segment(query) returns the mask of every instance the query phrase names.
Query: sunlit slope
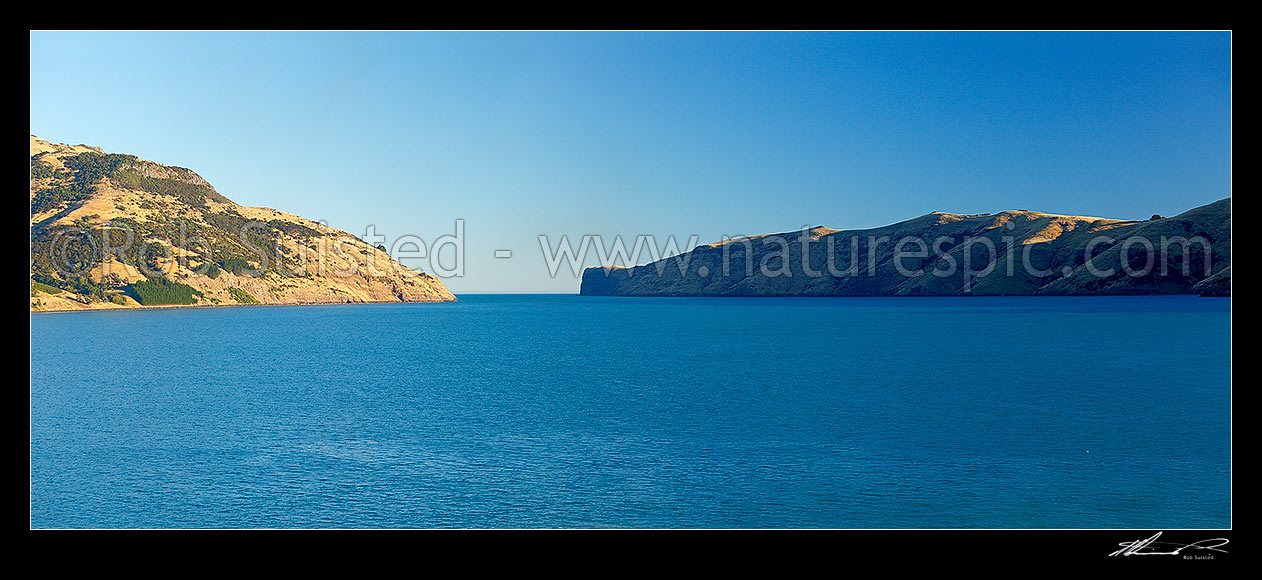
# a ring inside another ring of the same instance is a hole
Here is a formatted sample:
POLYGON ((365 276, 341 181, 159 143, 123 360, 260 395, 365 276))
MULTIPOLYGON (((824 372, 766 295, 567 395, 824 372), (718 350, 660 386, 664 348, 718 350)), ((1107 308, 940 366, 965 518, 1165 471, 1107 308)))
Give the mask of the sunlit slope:
POLYGON ((435 276, 405 268, 386 253, 341 230, 285 212, 234 204, 192 170, 159 164, 128 155, 108 154, 93 146, 52 144, 31 136, 31 310, 69 310, 173 305, 294 304, 455 301, 454 297, 435 276))

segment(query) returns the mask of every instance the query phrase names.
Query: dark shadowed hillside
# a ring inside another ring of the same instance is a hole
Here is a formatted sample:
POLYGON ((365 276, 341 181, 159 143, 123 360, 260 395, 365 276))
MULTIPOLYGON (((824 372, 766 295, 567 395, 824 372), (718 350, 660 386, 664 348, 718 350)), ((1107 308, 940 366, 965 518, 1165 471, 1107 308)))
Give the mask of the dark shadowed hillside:
POLYGON ((735 239, 702 246, 681 255, 630 268, 611 266, 586 269, 580 294, 636 296, 801 296, 1178 294, 1230 295, 1230 253, 1231 205, 1229 197, 1173 217, 1138 221, 1058 215, 1023 210, 988 214, 964 215, 936 212, 888 226, 864 230, 834 230, 823 226, 803 231, 735 239))

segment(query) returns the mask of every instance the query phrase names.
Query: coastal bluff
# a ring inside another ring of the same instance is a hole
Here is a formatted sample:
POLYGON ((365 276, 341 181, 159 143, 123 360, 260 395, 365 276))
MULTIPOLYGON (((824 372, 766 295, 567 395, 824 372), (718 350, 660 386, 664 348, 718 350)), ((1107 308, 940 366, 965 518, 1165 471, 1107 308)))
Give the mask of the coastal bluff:
POLYGON ((794 232, 735 238, 700 246, 678 255, 635 266, 605 265, 583 271, 580 294, 591 296, 884 296, 1201 294, 1207 296, 1230 296, 1231 198, 1226 198, 1171 217, 1154 216, 1142 221, 1052 214, 1023 210, 986 214, 931 213, 891 225, 872 229, 838 230, 821 226, 794 232))
POLYGON ((386 302, 443 302, 457 299, 435 276, 402 266, 382 248, 375 247, 346 232, 306 218, 272 209, 237 205, 192 170, 148 161, 131 155, 107 153, 95 146, 55 144, 31 135, 30 194, 31 311, 55 311, 194 306, 322 304, 386 302))

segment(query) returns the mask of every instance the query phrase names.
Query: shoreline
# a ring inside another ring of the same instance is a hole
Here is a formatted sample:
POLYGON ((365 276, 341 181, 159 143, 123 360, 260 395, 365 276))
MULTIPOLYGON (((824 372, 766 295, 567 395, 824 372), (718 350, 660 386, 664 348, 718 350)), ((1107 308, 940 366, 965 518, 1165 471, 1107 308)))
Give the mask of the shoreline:
POLYGON ((1220 296, 1195 293, 1126 293, 1104 294, 903 294, 865 294, 843 295, 811 294, 760 294, 738 295, 698 294, 580 294, 578 296, 593 298, 713 298, 721 299, 730 298, 930 298, 1006 298, 1010 297, 1051 298, 1143 297, 1174 296, 1182 296, 1202 298, 1230 298, 1229 294, 1220 296))
MULTIPOLYGON (((588 295, 569 293, 469 293, 465 296, 545 296, 595 298, 710 298, 714 299, 783 298, 839 299, 856 298, 1025 298, 1135 298, 1156 297, 1223 298, 1230 300, 1231 296, 1205 296, 1193 293, 1135 294, 1058 294, 954 295, 734 295, 656 295, 652 294, 634 295, 588 295)), ((132 307, 29 311, 29 315, 46 314, 61 314, 91 312, 120 312, 150 310, 276 307, 315 306, 344 306, 398 304, 442 304, 460 302, 459 297, 453 300, 425 301, 379 301, 345 302, 282 303, 270 304, 216 304, 139 306, 132 307)))
POLYGON ((91 312, 120 312, 150 310, 192 309, 237 308, 246 307, 281 307, 304 306, 341 306, 387 304, 438 304, 458 302, 458 298, 451 300, 419 301, 371 301, 349 302, 333 302, 250 304, 201 304, 179 305, 162 305, 127 307, 44 310, 29 310, 30 315, 43 314, 61 314, 91 312))

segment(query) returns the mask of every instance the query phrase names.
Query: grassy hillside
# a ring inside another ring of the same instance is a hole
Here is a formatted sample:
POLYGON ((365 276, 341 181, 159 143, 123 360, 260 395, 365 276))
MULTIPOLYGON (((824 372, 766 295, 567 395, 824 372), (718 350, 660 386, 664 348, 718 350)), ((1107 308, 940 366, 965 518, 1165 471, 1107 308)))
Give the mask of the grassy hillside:
POLYGON ((451 301, 455 299, 437 278, 399 265, 385 252, 348 233, 294 215, 270 209, 239 206, 222 195, 195 172, 83 145, 54 144, 32 136, 30 168, 32 310, 65 310, 165 305, 272 304, 451 301))
POLYGON ((1010 295, 1056 294, 1063 295, 1201 293, 1228 296, 1230 292, 1230 197, 1174 217, 1135 221, 1060 215, 1021 210, 990 214, 965 215, 936 212, 881 228, 844 231, 821 227, 804 231, 743 238, 701 246, 682 255, 631 268, 609 266, 585 270, 580 293, 588 295, 767 296, 1010 295))

